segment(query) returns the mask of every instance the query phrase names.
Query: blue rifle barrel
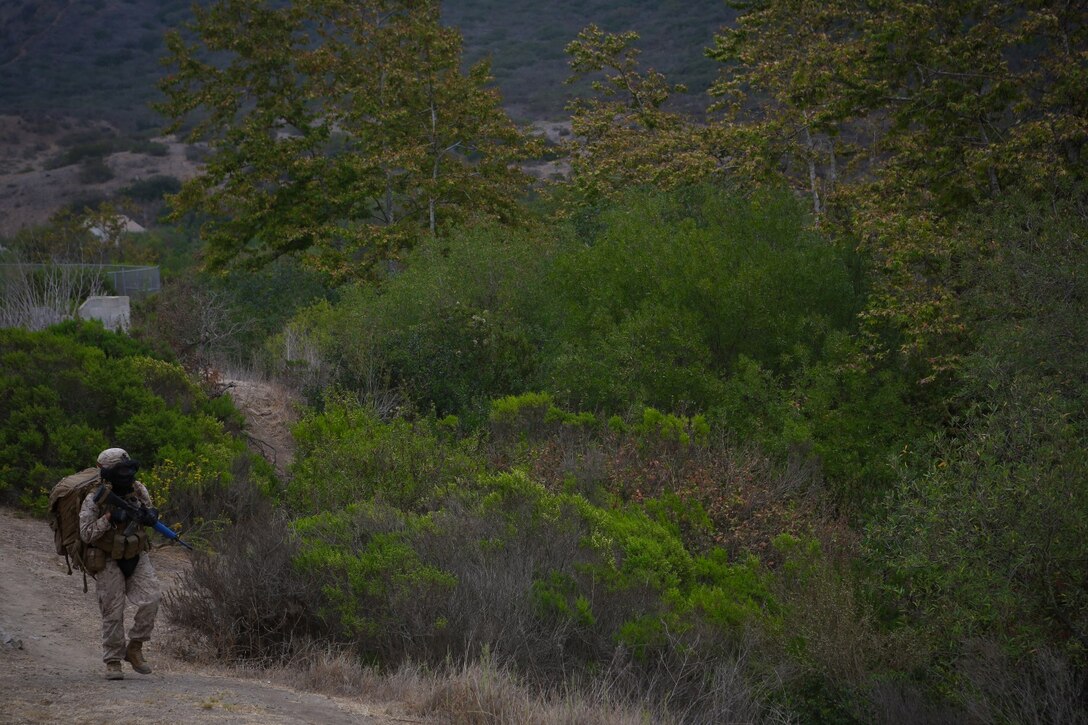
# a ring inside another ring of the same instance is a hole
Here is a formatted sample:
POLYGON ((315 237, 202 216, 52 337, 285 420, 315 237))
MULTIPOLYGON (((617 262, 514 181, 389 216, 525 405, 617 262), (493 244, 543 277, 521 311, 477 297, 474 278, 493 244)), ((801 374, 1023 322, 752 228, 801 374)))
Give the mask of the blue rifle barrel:
POLYGON ((164 524, 160 521, 156 521, 153 525, 154 529, 167 538, 177 542, 180 545, 191 551, 193 550, 189 544, 181 540, 178 534, 164 524))

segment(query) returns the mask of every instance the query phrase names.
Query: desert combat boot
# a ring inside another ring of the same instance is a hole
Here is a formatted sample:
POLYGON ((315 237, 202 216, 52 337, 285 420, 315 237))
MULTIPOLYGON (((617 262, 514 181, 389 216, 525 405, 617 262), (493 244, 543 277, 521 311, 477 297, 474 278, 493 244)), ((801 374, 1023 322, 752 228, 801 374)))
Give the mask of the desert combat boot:
POLYGON ((120 661, 115 660, 106 662, 106 680, 119 680, 124 679, 122 668, 120 661))
POLYGON ((125 660, 130 663, 133 669, 140 674, 150 674, 152 671, 144 659, 142 653, 142 642, 138 640, 130 640, 128 643, 125 656, 125 660))

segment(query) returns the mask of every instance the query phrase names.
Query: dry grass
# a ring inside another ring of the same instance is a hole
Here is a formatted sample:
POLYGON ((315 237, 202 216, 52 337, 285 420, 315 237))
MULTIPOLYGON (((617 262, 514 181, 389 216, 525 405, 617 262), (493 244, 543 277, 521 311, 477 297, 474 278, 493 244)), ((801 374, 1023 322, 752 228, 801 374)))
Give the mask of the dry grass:
POLYGON ((1085 672, 1057 652, 1042 647, 1024 658, 1015 659, 1008 655, 996 641, 980 641, 972 644, 959 664, 958 670, 968 683, 974 697, 968 697, 965 706, 973 721, 983 723, 1023 723, 1027 725, 1044 725, 1048 723, 1062 723, 1066 725, 1085 725, 1088 721, 1088 683, 1085 672))
POLYGON ((366 666, 351 654, 328 647, 314 647, 285 665, 269 668, 240 668, 243 674, 275 682, 297 689, 337 696, 362 698, 373 704, 385 705, 425 721, 465 725, 483 725, 505 723, 552 725, 573 725, 583 723, 599 723, 603 725, 641 725, 648 722, 669 722, 670 718, 618 699, 605 687, 588 688, 583 691, 546 694, 535 692, 507 669, 494 666, 486 658, 480 662, 436 669, 408 663, 388 673, 366 666))
POLYGON ((549 422, 531 410, 514 424, 494 427, 489 454, 495 467, 527 465, 532 477, 556 491, 573 486, 592 500, 602 490, 633 502, 668 495, 701 506, 713 524, 709 530, 679 522, 686 545, 697 552, 714 547, 724 548, 736 559, 752 552, 773 565, 774 551, 771 542, 777 534, 815 535, 822 539, 836 536, 838 528, 822 505, 824 484, 817 463, 802 450, 795 451, 784 464, 777 464, 760 451, 717 432, 704 444, 685 446, 678 443, 603 430, 576 429, 549 422))
POLYGON ((744 672, 750 652, 742 650, 733 659, 713 667, 704 696, 690 702, 679 695, 667 707, 625 691, 613 672, 577 683, 567 682, 560 690, 542 691, 531 686, 509 669, 495 664, 486 655, 475 662, 434 668, 408 663, 385 675, 344 653, 326 649, 317 651, 286 666, 259 672, 260 676, 293 687, 334 695, 363 697, 374 703, 395 703, 407 713, 429 720, 456 725, 489 725, 507 723, 542 725, 640 725, 651 723, 792 723, 790 715, 756 700, 771 693, 749 685, 744 672))

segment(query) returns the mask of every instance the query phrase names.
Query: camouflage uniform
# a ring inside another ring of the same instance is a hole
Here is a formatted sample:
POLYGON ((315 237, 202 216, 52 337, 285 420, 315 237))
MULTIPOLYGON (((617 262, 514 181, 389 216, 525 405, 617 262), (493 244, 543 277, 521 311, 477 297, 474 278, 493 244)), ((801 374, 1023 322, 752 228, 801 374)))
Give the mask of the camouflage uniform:
MULTIPOLYGON (((102 617, 103 662, 118 662, 126 658, 126 642, 124 628, 124 609, 126 596, 136 610, 128 638, 138 642, 148 641, 153 629, 161 595, 160 586, 147 552, 142 550, 136 568, 128 578, 124 576, 117 562, 109 559, 104 569, 95 575, 96 589, 102 617)), ((96 504, 93 492, 84 499, 80 512, 80 537, 89 545, 116 528, 106 515, 110 507, 96 504)), ((152 503, 146 487, 137 480, 133 485, 132 497, 145 507, 151 507, 152 503)))

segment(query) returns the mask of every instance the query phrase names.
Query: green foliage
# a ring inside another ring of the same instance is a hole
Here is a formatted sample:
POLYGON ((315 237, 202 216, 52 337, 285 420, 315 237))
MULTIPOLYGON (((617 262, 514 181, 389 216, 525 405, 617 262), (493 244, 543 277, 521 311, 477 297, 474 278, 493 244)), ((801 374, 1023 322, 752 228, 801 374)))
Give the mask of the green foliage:
POLYGON ((1082 483, 1088 467, 1084 443, 1086 393, 1083 374, 1088 367, 1082 342, 1086 336, 1084 206, 1072 197, 1043 210, 1020 195, 993 206, 976 219, 980 229, 997 240, 989 257, 970 263, 964 273, 975 282, 967 297, 978 348, 964 360, 959 413, 953 425, 906 460, 887 517, 870 525, 866 553, 884 575, 888 605, 900 617, 932 632, 947 654, 969 639, 995 637, 1019 658, 1040 647, 1060 648, 1082 667, 1088 646, 1088 592, 1082 575, 1088 537, 1088 503, 1082 483))
POLYGON ((710 141, 707 127, 694 123, 690 117, 664 109, 674 106, 669 96, 685 92, 684 86, 669 84, 662 74, 652 69, 641 72, 638 61, 639 51, 634 44, 640 36, 632 31, 616 34, 603 32, 597 25, 589 25, 566 47, 572 75, 567 82, 573 83, 587 76, 604 78, 591 82, 596 96, 589 99, 576 99, 570 104, 573 139, 564 148, 571 160, 571 189, 575 205, 595 202, 604 197, 614 197, 632 186, 668 189, 705 181, 719 174, 722 166, 710 141))
MULTIPOLYGON (((100 325, 68 323, 37 333, 8 329, 0 332, 0 404, 7 413, 0 433, 0 497, 40 510, 51 485, 63 476, 92 464, 101 449, 119 444, 143 465, 141 477, 149 483, 159 480, 158 466, 186 466, 200 461, 206 475, 180 479, 177 486, 229 485, 235 459, 246 455, 244 443, 229 436, 224 427, 225 420, 238 428, 238 412, 210 401, 177 365, 145 356, 142 346, 122 335, 105 331, 100 325)), ((170 488, 158 487, 154 494, 161 509, 169 509, 170 488)))
POLYGON ((541 229, 515 233, 491 226, 452 235, 444 250, 423 249, 379 289, 357 288, 344 292, 336 304, 321 303, 296 316, 272 348, 276 355, 290 346, 312 371, 369 397, 391 388, 419 410, 458 414, 471 427, 488 415, 491 431, 502 439, 509 433, 536 441, 559 430, 552 423, 593 428, 606 412, 644 416, 633 429, 684 444, 707 439, 711 421, 783 458, 800 449, 823 461, 841 500, 866 501, 891 480, 891 458, 920 427, 907 402, 913 390, 901 370, 866 363, 861 345, 851 337, 864 298, 856 280, 854 257, 808 230, 805 212, 788 197, 773 194, 746 200, 701 187, 668 193, 635 193, 600 212, 592 235, 572 221, 554 237, 541 229))
POLYGON ((98 321, 67 320, 51 327, 51 332, 72 340, 84 346, 97 348, 103 352, 107 358, 136 357, 151 357, 155 354, 151 349, 140 341, 128 336, 109 331, 98 321))
POLYGON ((221 269, 237 266, 258 267, 285 254, 296 254, 337 281, 376 275, 378 263, 397 258, 407 249, 473 216, 517 220, 516 204, 529 182, 517 163, 537 144, 512 123, 500 107, 486 61, 463 71, 458 30, 439 24, 438 2, 351 3, 302 0, 286 5, 257 0, 225 1, 196 9, 186 37, 177 31, 166 38, 172 72, 161 81, 166 100, 160 107, 175 131, 192 118, 189 140, 207 142, 211 152, 200 176, 186 182, 175 200, 178 214, 197 211, 207 216, 201 231, 207 243, 206 262, 221 269))
POLYGON ((405 511, 424 510, 430 506, 437 491, 456 485, 480 469, 472 441, 452 442, 437 422, 422 420, 412 423, 400 418, 384 423, 370 410, 346 398, 331 398, 322 412, 311 412, 293 429, 298 449, 286 495, 289 506, 300 512, 327 511, 356 500, 377 498, 405 511))
MULTIPOLYGON (((129 245, 124 227, 124 214, 133 212, 126 207, 101 200, 92 204, 74 204, 54 214, 47 223, 23 228, 12 238, 11 249, 17 261, 44 264, 69 264, 73 265, 123 263, 130 254, 138 259, 143 250, 129 245)), ((94 280, 93 275, 85 274, 86 280, 80 280, 84 284, 94 280)))
POLYGON ((829 333, 817 358, 802 359, 800 369, 778 376, 753 360, 741 357, 734 374, 726 383, 722 402, 713 410, 712 419, 747 440, 757 441, 766 449, 782 457, 799 452, 818 458, 838 500, 862 511, 877 500, 895 479, 896 456, 927 429, 923 416, 912 400, 913 388, 902 372, 867 364, 856 340, 841 332, 829 333))
MULTIPOLYGON (((557 241, 540 229, 532 237, 491 228, 453 236, 444 252, 425 250, 411 260, 408 270, 387 281, 383 289, 348 292, 336 308, 318 307, 296 321, 331 362, 345 370, 382 371, 389 383, 403 388, 423 410, 433 405, 439 413, 471 411, 493 397, 545 389, 573 408, 621 411, 642 403, 662 410, 709 409, 722 398, 724 383, 743 354, 774 370, 791 370, 803 354, 814 355, 830 330, 849 328, 860 303, 847 256, 805 228, 805 214, 785 196, 769 196, 748 202, 706 188, 668 194, 636 194, 601 213, 597 236, 579 239, 572 223, 557 241)), ((343 380, 350 387, 361 387, 360 381, 343 380)))
POLYGON ((499 512, 509 521, 508 536, 549 536, 562 541, 563 531, 576 522, 578 552, 564 562, 554 561, 544 577, 533 582, 532 593, 543 615, 571 623, 585 639, 597 641, 594 657, 605 657, 609 643, 621 643, 643 658, 653 650, 666 651, 675 645, 665 635, 678 636, 701 620, 726 629, 762 620, 774 607, 763 571, 754 559, 739 564, 729 563, 723 551, 695 557, 685 549, 674 526, 651 517, 638 507, 601 508, 576 495, 549 493, 517 472, 481 479, 483 513, 490 518, 499 512))
MULTIPOLYGON (((428 523, 427 517, 419 518, 374 501, 350 505, 335 513, 328 512, 297 520, 293 526, 302 546, 295 562, 302 572, 324 583, 322 590, 328 600, 328 616, 333 616, 342 629, 341 634, 364 641, 377 641, 388 648, 390 636, 405 625, 394 614, 422 598, 444 597, 458 583, 455 578, 435 567, 424 563, 412 546, 413 539, 428 523)), ((437 619, 427 623, 432 631, 441 627, 441 622, 437 619)))
POLYGON ((750 556, 738 563, 731 563, 723 550, 715 549, 705 555, 697 558, 693 563, 697 584, 693 587, 690 597, 691 606, 711 622, 724 627, 739 627, 758 620, 764 625, 773 627, 777 619, 777 603, 769 588, 771 578, 755 556, 750 556))
POLYGON ((699 188, 671 194, 636 194, 601 214, 598 234, 572 242, 549 272, 550 296, 545 314, 556 329, 550 341, 543 373, 547 388, 580 407, 617 410, 636 402, 667 410, 707 410, 722 396, 724 381, 742 355, 778 371, 794 367, 797 349, 814 350, 829 331, 850 326, 861 297, 853 285, 846 256, 806 228, 805 213, 787 196, 771 195, 747 201, 709 189, 699 188))
POLYGON ((663 592, 679 591, 680 587, 690 585, 693 577, 693 560, 671 529, 636 508, 625 510, 606 510, 583 503, 580 511, 591 527, 586 542, 601 562, 587 568, 587 573, 607 587, 615 589, 626 589, 644 586, 663 592))
POLYGON ((282 257, 259 270, 225 275, 203 280, 202 284, 221 291, 229 306, 229 319, 242 329, 234 341, 239 352, 235 353, 242 362, 249 362, 248 355, 271 335, 279 331, 295 313, 318 300, 330 298, 335 294, 327 285, 325 277, 302 266, 297 260, 282 257))
POLYGON ((1088 37, 1081 11, 1061 2, 983 2, 964 0, 928 5, 923 3, 765 2, 734 3, 742 12, 735 27, 721 30, 709 55, 726 64, 715 90, 730 114, 722 130, 722 146, 735 156, 738 175, 759 181, 785 176, 810 193, 816 213, 825 213, 832 225, 860 238, 873 253, 875 290, 866 314, 875 354, 901 354, 929 381, 947 377, 958 365, 966 339, 955 269, 956 258, 975 253, 976 229, 967 218, 980 202, 1001 199, 1011 191, 1030 194, 1043 206, 1084 179, 1088 98, 1083 59, 1088 37), (890 330, 902 337, 895 341, 879 339, 890 330))
POLYGON ((660 440, 675 442, 685 446, 695 443, 706 443, 711 428, 705 417, 701 415, 690 417, 665 413, 648 407, 643 410, 642 419, 634 426, 634 430, 645 436, 652 436, 660 440))
POLYGON ((620 643, 644 663, 653 664, 652 653, 668 653, 678 646, 676 639, 695 626, 712 626, 721 637, 772 614, 774 605, 765 574, 755 559, 731 564, 723 552, 699 557, 686 551, 674 527, 651 518, 637 508, 600 508, 575 495, 552 493, 517 471, 467 478, 459 486, 433 490, 428 514, 417 514, 389 504, 383 492, 346 494, 357 502, 294 522, 302 547, 296 563, 306 575, 324 583, 326 615, 367 652, 390 658, 447 656, 484 645, 497 654, 519 651, 519 643, 500 639, 473 642, 467 632, 495 633, 494 624, 517 611, 524 638, 540 639, 541 649, 525 659, 542 665, 559 650, 564 668, 604 666, 620 643), (488 608, 462 608, 476 587, 488 588, 501 581, 517 582, 488 608), (534 551, 534 564, 525 572, 528 551, 534 551), (445 642, 452 650, 433 646, 445 642))
POLYGON ((1088 504, 1080 484, 1088 468, 1080 434, 1068 421, 1077 410, 1030 380, 1019 379, 1000 399, 974 414, 958 440, 943 436, 925 451, 926 456, 912 467, 899 488, 888 518, 870 527, 868 554, 886 571, 886 592, 902 614, 949 644, 998 633, 1020 655, 1042 644, 1060 643, 1075 652, 1083 652, 1088 644, 1088 593, 1080 575, 1088 526, 1088 504))
POLYGON ((490 421, 494 423, 512 422, 516 419, 528 416, 542 419, 550 414, 555 408, 552 397, 549 393, 540 392, 508 396, 491 401, 490 421))
POLYGON ((337 306, 321 303, 297 315, 283 335, 271 341, 271 355, 292 360, 305 357, 296 348, 313 349, 321 354, 318 365, 343 371, 337 382, 346 387, 368 391, 378 384, 401 389, 420 410, 434 409, 439 414, 468 414, 476 421, 491 398, 525 390, 537 366, 537 333, 521 321, 521 314, 542 291, 540 268, 548 259, 548 241, 523 232, 494 226, 460 231, 444 241, 442 248, 426 246, 409 258, 407 268, 385 283, 379 291, 365 286, 343 290, 337 306))

